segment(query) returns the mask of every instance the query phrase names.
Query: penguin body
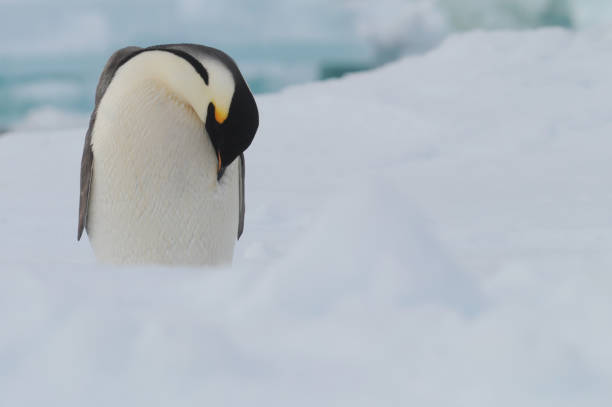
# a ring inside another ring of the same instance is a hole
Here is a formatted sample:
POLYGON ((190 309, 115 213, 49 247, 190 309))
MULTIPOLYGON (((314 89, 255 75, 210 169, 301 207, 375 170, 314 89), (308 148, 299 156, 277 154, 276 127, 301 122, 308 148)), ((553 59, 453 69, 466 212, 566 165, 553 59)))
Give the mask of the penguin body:
POLYGON ((108 62, 100 81, 94 110, 86 138, 81 171, 81 200, 79 220, 79 238, 85 227, 96 257, 104 263, 123 264, 213 265, 231 263, 235 242, 242 232, 244 212, 244 158, 242 153, 254 136, 258 123, 258 115, 253 97, 232 60, 219 51, 204 47, 185 44, 138 49, 133 47, 118 51, 108 62))

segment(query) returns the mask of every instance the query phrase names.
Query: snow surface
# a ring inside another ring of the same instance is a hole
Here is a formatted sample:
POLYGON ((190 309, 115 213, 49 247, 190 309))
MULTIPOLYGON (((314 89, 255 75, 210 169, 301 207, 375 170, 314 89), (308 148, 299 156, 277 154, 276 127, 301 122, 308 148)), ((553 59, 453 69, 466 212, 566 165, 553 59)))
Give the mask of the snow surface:
POLYGON ((89 121, 88 117, 81 114, 69 111, 65 111, 51 106, 45 106, 31 110, 20 122, 13 126, 13 130, 20 131, 55 130, 79 128, 82 132, 82 127, 87 125, 89 121))
POLYGON ((87 241, 76 243, 79 165, 84 131, 25 132, 0 135, 0 405, 5 406, 246 406, 608 406, 612 396, 612 275, 612 194, 609 184, 612 124, 611 31, 599 30, 573 34, 559 29, 519 33, 476 33, 454 36, 429 55, 404 59, 372 72, 352 75, 345 79, 291 88, 277 94, 258 97, 262 127, 247 154, 247 210, 245 234, 237 246, 234 268, 214 270, 134 268, 118 269, 96 265, 87 241))

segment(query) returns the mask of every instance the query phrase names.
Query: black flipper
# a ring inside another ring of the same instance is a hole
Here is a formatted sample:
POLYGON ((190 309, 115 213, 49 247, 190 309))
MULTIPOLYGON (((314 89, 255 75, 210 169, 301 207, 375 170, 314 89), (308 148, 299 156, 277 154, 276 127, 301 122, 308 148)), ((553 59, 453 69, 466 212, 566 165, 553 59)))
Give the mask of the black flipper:
POLYGON ((244 227, 245 205, 245 162, 244 155, 240 154, 239 159, 240 157, 239 166, 240 164, 239 183, 239 216, 238 233, 237 238, 239 239, 243 232, 244 227))

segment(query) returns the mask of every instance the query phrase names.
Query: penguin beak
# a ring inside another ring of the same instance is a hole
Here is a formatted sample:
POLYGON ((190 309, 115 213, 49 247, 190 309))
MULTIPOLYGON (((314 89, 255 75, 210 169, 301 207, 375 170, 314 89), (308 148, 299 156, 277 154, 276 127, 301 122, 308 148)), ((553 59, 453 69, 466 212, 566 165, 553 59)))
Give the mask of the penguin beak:
MULTIPOLYGON (((215 120, 220 126, 226 120, 228 116, 228 112, 222 109, 217 108, 217 107, 213 102, 214 110, 214 114, 215 120)), ((222 163, 221 153, 218 149, 217 152, 218 163, 217 172, 217 180, 219 181, 224 174, 225 168, 222 163)))
POLYGON ((218 164, 217 171, 217 180, 219 181, 223 175, 225 170, 225 168, 222 164, 222 160, 221 155, 219 151, 217 151, 218 164))

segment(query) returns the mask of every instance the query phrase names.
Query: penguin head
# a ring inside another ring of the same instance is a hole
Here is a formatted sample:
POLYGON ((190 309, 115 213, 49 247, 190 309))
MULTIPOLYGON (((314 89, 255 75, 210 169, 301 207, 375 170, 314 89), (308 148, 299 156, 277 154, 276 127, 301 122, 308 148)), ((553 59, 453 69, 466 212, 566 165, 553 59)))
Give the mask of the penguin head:
POLYGON ((218 165, 218 180, 222 177, 224 170, 244 151, 249 147, 256 133, 259 122, 258 111, 254 97, 233 60, 226 56, 225 60, 215 59, 203 59, 202 63, 208 73, 211 99, 206 108, 205 128, 217 153, 218 165))
POLYGON ((136 50, 119 63, 123 65, 132 60, 136 61, 131 65, 141 66, 131 71, 142 77, 149 75, 163 83, 181 100, 189 104, 202 122, 216 152, 218 164, 217 169, 217 179, 221 178, 225 169, 251 144, 257 130, 259 122, 258 111, 254 97, 233 59, 218 49, 192 44, 173 44, 156 46, 136 50))

